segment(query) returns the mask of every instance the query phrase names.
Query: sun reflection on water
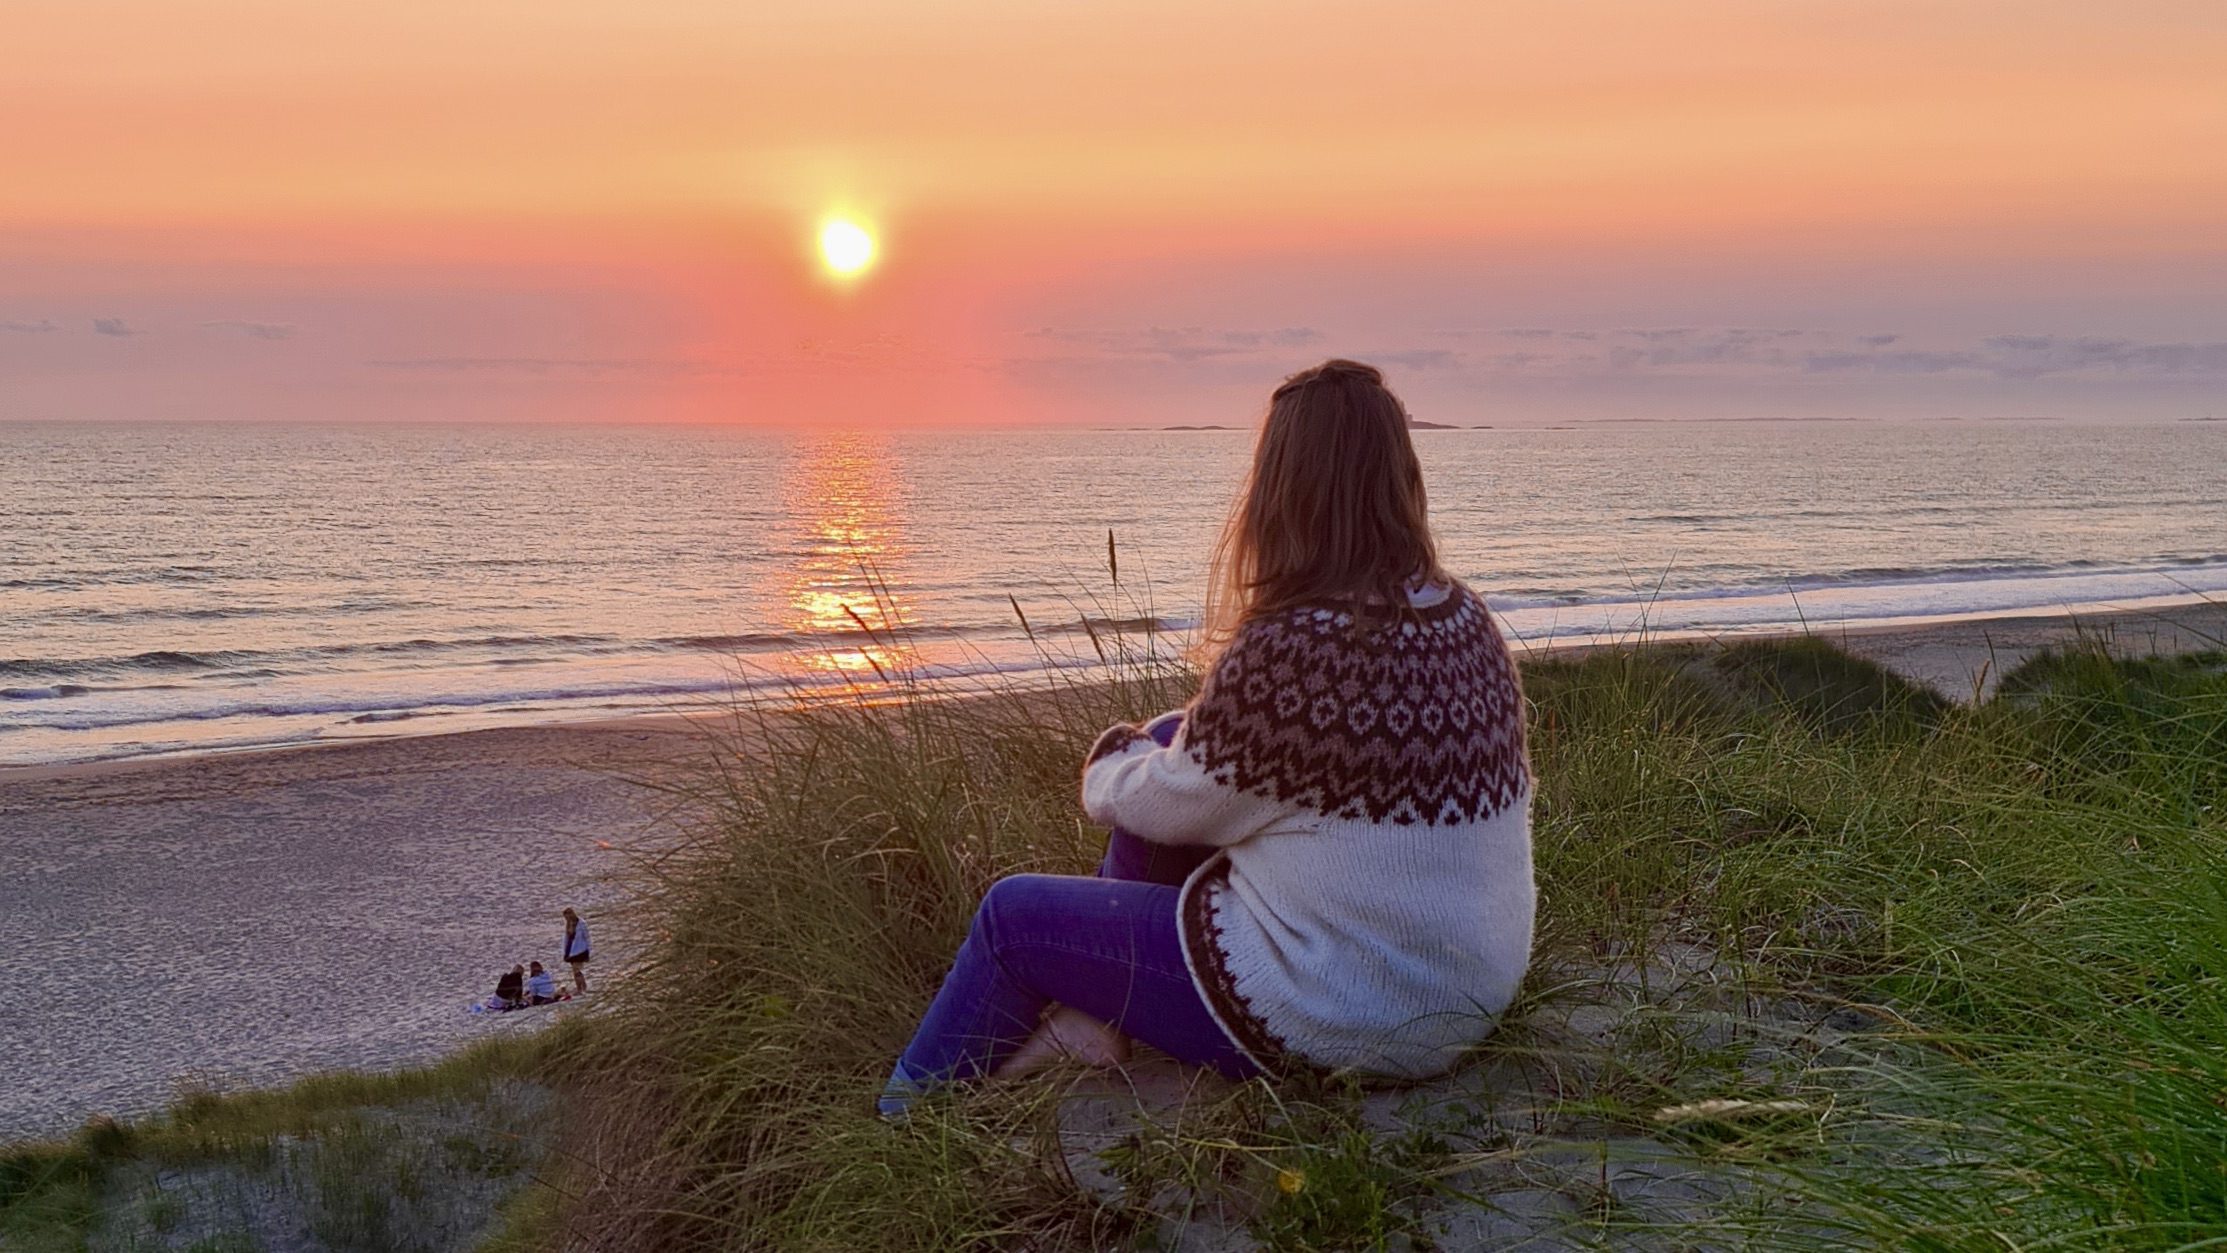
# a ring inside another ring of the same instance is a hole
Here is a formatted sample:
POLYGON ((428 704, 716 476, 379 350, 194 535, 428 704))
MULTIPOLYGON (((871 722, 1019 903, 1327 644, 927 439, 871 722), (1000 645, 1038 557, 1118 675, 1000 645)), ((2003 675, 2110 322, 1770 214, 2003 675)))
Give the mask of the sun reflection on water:
POLYGON ((853 434, 828 437, 799 448, 783 481, 785 513, 793 519, 795 560, 784 570, 788 628, 807 640, 798 661, 809 670, 859 676, 890 676, 913 663, 914 655, 905 634, 910 621, 898 596, 901 570, 910 552, 902 516, 904 486, 887 439, 853 434))

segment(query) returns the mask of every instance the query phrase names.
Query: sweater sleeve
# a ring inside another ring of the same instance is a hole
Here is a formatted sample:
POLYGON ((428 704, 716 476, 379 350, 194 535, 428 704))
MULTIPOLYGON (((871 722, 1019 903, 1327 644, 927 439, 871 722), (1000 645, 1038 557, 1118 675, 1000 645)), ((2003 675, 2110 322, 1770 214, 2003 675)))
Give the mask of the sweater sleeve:
MULTIPOLYGON (((1295 806, 1272 795, 1241 789, 1206 764, 1209 755, 1192 742, 1193 718, 1182 719, 1166 746, 1158 743, 1171 716, 1164 715, 1142 729, 1122 723, 1102 734, 1087 760, 1082 781, 1083 807, 1092 820, 1108 827, 1119 826, 1133 834, 1156 843, 1225 846, 1243 842, 1290 813, 1295 806)), ((1191 711, 1217 699, 1217 688, 1226 688, 1243 646, 1242 639, 1215 665, 1191 711)))

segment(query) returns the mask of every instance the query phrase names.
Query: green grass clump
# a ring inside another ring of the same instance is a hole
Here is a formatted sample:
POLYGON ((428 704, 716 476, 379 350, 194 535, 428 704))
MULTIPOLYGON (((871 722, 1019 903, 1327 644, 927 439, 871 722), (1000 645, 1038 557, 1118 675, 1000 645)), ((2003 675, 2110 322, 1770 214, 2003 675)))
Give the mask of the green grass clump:
POLYGON ((5 1248, 26 1253, 47 1253, 82 1248, 83 1234, 97 1215, 97 1190, 103 1164, 82 1144, 73 1144, 16 1147, 0 1153, 0 1237, 5 1237, 5 1248))
POLYGON ((2007 724, 2004 735, 2026 737, 2026 753, 2038 769, 2053 770, 2054 794, 2069 803, 2129 804, 2176 811, 2183 822, 2211 811, 2227 792, 2227 653, 2211 652, 2168 658, 2116 659, 2099 644, 2040 654, 2004 676, 1996 704, 2007 724))
POLYGON ((160 1114, 118 1130, 129 1137, 131 1156, 181 1165, 213 1159, 281 1136, 306 1137, 351 1121, 361 1110, 404 1105, 414 1101, 473 1098, 501 1079, 543 1075, 560 1051, 550 1033, 493 1038, 428 1066, 385 1072, 331 1072, 308 1076, 285 1087, 228 1092, 205 1089, 188 1090, 160 1114))
POLYGON ((1816 636, 1742 642, 1723 649, 1712 658, 1713 668, 1760 699, 1764 706, 1775 706, 1827 733, 1846 733, 1862 730, 1913 730, 1934 725, 1950 709, 1950 703, 1928 687, 1905 680, 1872 661, 1850 655, 1816 636))
POLYGON ((550 1077, 556 1033, 494 1040, 424 1068, 376 1074, 345 1072, 311 1076, 285 1088, 228 1093, 189 1091, 156 1116, 130 1123, 97 1117, 67 1140, 14 1146, 0 1153, 0 1248, 28 1253, 149 1244, 215 1250, 263 1247, 253 1236, 236 1230, 191 1236, 189 1198, 162 1185, 161 1174, 277 1180, 298 1192, 293 1202, 320 1248, 376 1250, 449 1249, 454 1241, 419 1231, 428 1197, 460 1176, 505 1179, 528 1169, 531 1155, 499 1126, 500 1084, 550 1077), (443 1110, 472 1129, 426 1139, 418 1125, 443 1121, 443 1110))
POLYGON ((1302 1106, 1285 1110, 1290 1116, 1275 1127, 1263 1157, 1272 1171, 1258 1192, 1269 1199, 1249 1228, 1270 1250, 1299 1251, 1332 1248, 1386 1249, 1397 1236, 1412 1236, 1416 1228, 1414 1209, 1405 1204, 1431 1195, 1438 1189, 1431 1173, 1452 1152, 1449 1145, 1425 1131, 1390 1138, 1376 1134, 1333 1107, 1302 1106))

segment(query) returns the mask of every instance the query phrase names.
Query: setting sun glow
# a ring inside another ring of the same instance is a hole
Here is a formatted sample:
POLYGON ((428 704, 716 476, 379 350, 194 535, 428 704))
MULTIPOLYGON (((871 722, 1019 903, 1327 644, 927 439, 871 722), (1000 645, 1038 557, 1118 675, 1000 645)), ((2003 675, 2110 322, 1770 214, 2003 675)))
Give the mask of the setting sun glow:
POLYGON ((863 272, 873 261, 876 249, 874 239, 865 228, 852 221, 837 219, 826 223, 821 230, 819 241, 823 261, 831 272, 840 277, 851 277, 863 272))

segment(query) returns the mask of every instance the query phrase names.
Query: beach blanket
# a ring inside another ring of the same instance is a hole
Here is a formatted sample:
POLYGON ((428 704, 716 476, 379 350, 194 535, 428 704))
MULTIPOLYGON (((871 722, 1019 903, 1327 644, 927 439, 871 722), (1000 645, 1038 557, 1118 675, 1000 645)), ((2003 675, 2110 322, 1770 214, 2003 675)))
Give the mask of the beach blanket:
POLYGON ((476 1015, 509 1013, 547 1007, 568 1002, 577 995, 570 989, 564 989, 553 999, 534 1004, 523 1002, 506 1002, 494 995, 471 1003, 467 1007, 467 1012, 476 1015))

